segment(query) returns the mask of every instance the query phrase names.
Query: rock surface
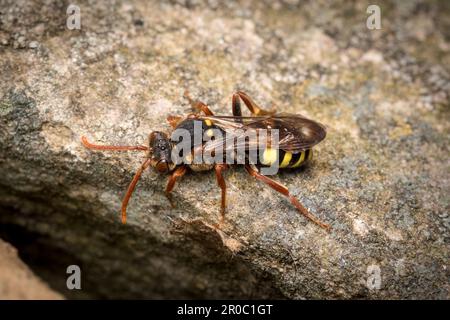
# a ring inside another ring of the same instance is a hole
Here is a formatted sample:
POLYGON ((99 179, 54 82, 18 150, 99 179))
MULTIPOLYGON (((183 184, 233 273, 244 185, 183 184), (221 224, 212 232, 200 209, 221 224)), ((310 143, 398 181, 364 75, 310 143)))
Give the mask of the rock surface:
POLYGON ((450 10, 448 2, 382 2, 382 30, 367 30, 367 2, 336 1, 331 7, 326 1, 303 1, 257 2, 180 1, 165 4, 145 1, 81 2, 81 30, 69 30, 66 26, 66 2, 0 1, 0 235, 24 251, 25 260, 48 283, 67 297, 142 298, 404 298, 449 299, 449 122, 450 10), (244 90, 264 106, 275 104, 280 111, 304 114, 327 125, 328 137, 318 148, 312 165, 298 172, 282 172, 278 177, 310 210, 334 228, 328 234, 299 215, 287 201, 247 175, 241 167, 226 172, 229 210, 223 232, 210 227, 218 221, 220 196, 213 173, 188 174, 176 187, 174 197, 178 206, 172 209, 164 196, 165 177, 149 170, 145 173, 129 206, 128 225, 119 224, 120 201, 132 176, 144 158, 140 153, 98 153, 87 150, 79 143, 82 134, 99 143, 143 144, 151 130, 169 130, 165 120, 168 114, 184 115, 191 110, 182 95, 185 88, 219 114, 230 114, 232 91, 244 90), (83 291, 66 291, 66 267, 71 264, 81 265, 83 291))
POLYGON ((50 289, 41 279, 37 278, 27 266, 21 261, 17 255, 17 250, 10 245, 1 240, 0 241, 0 300, 33 299, 62 299, 61 295, 50 289))

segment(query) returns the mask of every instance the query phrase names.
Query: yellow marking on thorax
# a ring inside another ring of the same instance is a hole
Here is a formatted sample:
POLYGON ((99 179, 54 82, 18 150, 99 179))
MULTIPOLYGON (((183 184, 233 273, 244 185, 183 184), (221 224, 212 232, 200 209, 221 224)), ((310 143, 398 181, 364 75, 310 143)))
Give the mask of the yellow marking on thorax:
POLYGON ((212 126, 212 121, 208 119, 207 119, 205 120, 204 121, 207 126, 212 126))
POLYGON ((264 150, 262 160, 262 164, 270 166, 278 160, 278 153, 277 149, 268 148, 264 150))
POLYGON ((305 158, 305 151, 302 151, 300 157, 296 163, 291 166, 291 168, 295 168, 298 167, 304 162, 305 158))
POLYGON ((289 165, 289 161, 290 162, 292 157, 292 153, 288 152, 286 152, 280 165, 281 168, 285 168, 289 165))

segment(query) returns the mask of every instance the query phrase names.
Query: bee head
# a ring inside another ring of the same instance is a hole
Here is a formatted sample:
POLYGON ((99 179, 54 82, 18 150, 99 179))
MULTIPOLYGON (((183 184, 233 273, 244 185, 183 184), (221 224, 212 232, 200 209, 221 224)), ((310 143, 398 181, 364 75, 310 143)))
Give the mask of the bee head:
POLYGON ((170 139, 164 132, 155 131, 150 134, 149 139, 149 144, 150 150, 149 155, 151 159, 151 166, 161 173, 167 173, 174 169, 175 165, 172 163, 171 158, 172 145, 170 139))

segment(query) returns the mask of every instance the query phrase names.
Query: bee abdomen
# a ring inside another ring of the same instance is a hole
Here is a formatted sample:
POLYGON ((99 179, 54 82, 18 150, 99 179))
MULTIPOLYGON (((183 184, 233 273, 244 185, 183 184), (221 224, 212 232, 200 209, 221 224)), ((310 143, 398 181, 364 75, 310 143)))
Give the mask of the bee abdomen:
POLYGON ((280 168, 296 168, 300 167, 312 159, 313 153, 312 149, 310 149, 296 153, 292 153, 287 151, 281 150, 277 151, 276 149, 269 149, 264 150, 262 158, 262 164, 267 166, 271 166, 277 161, 280 168))
POLYGON ((292 155, 292 157, 287 167, 290 168, 296 168, 300 167, 305 164, 312 159, 313 154, 313 150, 312 149, 308 149, 308 150, 303 151, 292 155))

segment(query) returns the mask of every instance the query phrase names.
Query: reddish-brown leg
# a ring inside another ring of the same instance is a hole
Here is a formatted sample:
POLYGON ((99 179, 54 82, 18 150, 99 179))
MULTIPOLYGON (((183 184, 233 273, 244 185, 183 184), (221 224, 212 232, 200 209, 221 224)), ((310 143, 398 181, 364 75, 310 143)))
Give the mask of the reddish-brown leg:
POLYGON ((307 210, 294 196, 290 194, 289 190, 284 186, 277 182, 261 174, 256 170, 249 165, 244 165, 249 174, 261 181, 265 183, 275 190, 279 192, 288 198, 293 205, 306 217, 321 227, 330 232, 331 227, 327 224, 326 224, 321 221, 307 210))
POLYGON ((187 171, 187 167, 183 165, 184 166, 181 166, 176 169, 175 170, 169 178, 166 188, 165 192, 166 196, 171 204, 172 207, 174 207, 173 201, 172 200, 171 193, 175 185, 177 179, 181 178, 186 172, 187 171))
POLYGON ((127 214, 126 216, 126 211, 128 203, 132 195, 136 185, 143 171, 150 165, 150 161, 152 161, 148 158, 147 158, 135 174, 133 178, 133 179, 129 185, 126 193, 123 199, 122 204, 121 210, 122 218, 122 223, 125 224, 126 222, 127 214))
POLYGON ((244 103, 252 114, 258 116, 268 115, 272 115, 276 113, 276 110, 267 111, 261 108, 245 93, 241 91, 237 91, 233 96, 233 115, 236 116, 241 116, 241 109, 239 101, 238 102, 239 98, 243 100, 244 103))
POLYGON ((82 142, 85 147, 94 150, 101 150, 122 151, 148 151, 148 147, 140 145, 136 146, 119 146, 99 145, 93 144, 89 142, 85 136, 82 136, 81 139, 82 142))
POLYGON ((180 121, 182 120, 182 117, 180 116, 169 115, 167 118, 167 120, 171 127, 175 129, 180 121))
POLYGON ((198 101, 194 101, 190 96, 188 91, 186 90, 184 94, 185 98, 187 98, 192 107, 192 109, 196 112, 200 111, 204 113, 204 114, 208 116, 212 116, 213 114, 212 112, 207 105, 202 102, 198 101))
POLYGON ((228 165, 224 164, 216 164, 215 167, 216 179, 218 184, 221 189, 221 218, 219 224, 219 226, 223 224, 225 216, 226 208, 226 185, 225 180, 222 174, 228 167, 228 165))

